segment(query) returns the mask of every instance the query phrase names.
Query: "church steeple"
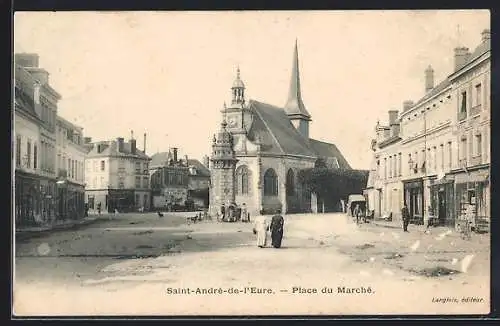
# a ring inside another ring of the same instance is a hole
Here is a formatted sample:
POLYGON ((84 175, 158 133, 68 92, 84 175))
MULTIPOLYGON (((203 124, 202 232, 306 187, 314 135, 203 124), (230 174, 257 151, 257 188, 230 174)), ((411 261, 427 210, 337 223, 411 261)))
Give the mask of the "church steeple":
POLYGON ((240 69, 238 65, 237 70, 237 75, 235 80, 234 81, 231 89, 232 93, 232 98, 231 105, 232 107, 237 106, 241 106, 245 104, 245 86, 240 76, 240 69))
POLYGON ((308 124, 310 120, 311 122, 311 117, 309 113, 306 109, 302 99, 301 93, 300 78, 299 68, 298 51, 297 40, 296 38, 293 57, 293 61, 291 78, 288 99, 284 108, 290 119, 295 126, 302 134, 308 138, 308 124))

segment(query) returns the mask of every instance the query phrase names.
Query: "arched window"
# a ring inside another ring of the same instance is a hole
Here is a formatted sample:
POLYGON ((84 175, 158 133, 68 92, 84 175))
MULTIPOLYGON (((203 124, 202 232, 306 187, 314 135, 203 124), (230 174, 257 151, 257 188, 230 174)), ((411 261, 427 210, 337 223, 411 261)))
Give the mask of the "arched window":
POLYGON ((264 177, 264 195, 269 196, 277 196, 278 194, 278 178, 276 172, 271 168, 265 172, 264 177))
POLYGON ((239 195, 245 195, 249 193, 249 171, 248 167, 243 165, 243 166, 238 167, 236 171, 236 193, 239 195))
POLYGON ((294 173, 292 169, 289 169, 287 173, 286 180, 286 192, 287 196, 293 196, 295 193, 295 182, 294 173))

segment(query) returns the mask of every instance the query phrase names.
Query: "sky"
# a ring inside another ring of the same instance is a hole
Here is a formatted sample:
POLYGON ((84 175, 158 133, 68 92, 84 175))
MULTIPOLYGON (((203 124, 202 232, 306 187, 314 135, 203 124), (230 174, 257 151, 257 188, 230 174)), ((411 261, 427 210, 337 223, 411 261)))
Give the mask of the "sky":
POLYGON ((40 66, 50 73, 50 85, 63 96, 58 105, 58 114, 84 128, 84 135, 95 141, 123 137, 129 140, 132 129, 139 148, 143 148, 143 134, 147 133, 147 155, 179 146, 179 154, 199 159, 210 154, 212 137, 220 127, 222 103, 230 101, 230 89, 239 65, 246 87, 246 97, 282 107, 286 102, 291 75, 293 48, 297 38, 303 100, 313 120, 310 125, 310 137, 336 144, 354 169, 369 169, 372 154, 370 147, 376 122, 386 123, 390 109, 401 110, 403 100, 417 100, 424 95, 424 70, 429 64, 434 68, 436 85, 453 71, 453 48, 460 44, 473 49, 480 43, 482 30, 490 27, 490 13, 486 10, 380 11, 298 11, 178 12, 16 12, 14 20, 14 52, 39 53, 40 66))

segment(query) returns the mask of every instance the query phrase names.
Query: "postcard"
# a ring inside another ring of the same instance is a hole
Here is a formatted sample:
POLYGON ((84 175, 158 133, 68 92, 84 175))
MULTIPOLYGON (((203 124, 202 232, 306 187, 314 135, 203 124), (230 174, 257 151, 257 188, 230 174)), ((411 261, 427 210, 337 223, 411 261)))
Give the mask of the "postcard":
POLYGON ((12 315, 17 318, 39 316, 198 316, 383 315, 488 314, 490 310, 490 179, 491 47, 490 14, 487 10, 337 10, 328 11, 215 11, 15 12, 14 23, 12 152, 14 241, 13 246, 12 315))

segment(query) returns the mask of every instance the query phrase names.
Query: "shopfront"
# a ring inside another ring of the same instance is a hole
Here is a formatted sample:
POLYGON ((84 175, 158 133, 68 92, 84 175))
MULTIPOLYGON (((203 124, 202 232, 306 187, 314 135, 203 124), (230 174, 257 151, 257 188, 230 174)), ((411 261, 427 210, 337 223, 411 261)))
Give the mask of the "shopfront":
POLYGON ((475 219, 490 220, 490 197, 489 174, 489 170, 475 170, 477 171, 463 172, 455 175, 455 209, 457 216, 464 215, 470 205, 472 209, 475 219))
POLYGON ((415 224, 422 225, 424 222, 424 206, 423 185, 423 181, 421 178, 412 180, 404 181, 404 202, 408 208, 410 216, 410 223, 415 224))
POLYGON ((108 212, 112 213, 116 209, 120 212, 128 212, 135 211, 135 195, 134 190, 125 190, 127 189, 120 190, 116 190, 110 189, 108 193, 106 201, 107 203, 108 212))
POLYGON ((57 197, 58 219, 63 220, 69 220, 82 218, 84 215, 84 189, 82 185, 75 184, 65 181, 67 182, 57 184, 57 197))
POLYGON ((452 179, 442 178, 442 179, 434 181, 430 187, 431 201, 431 210, 430 214, 436 218, 437 225, 442 226, 446 226, 453 227, 455 224, 456 213, 455 208, 454 187, 454 183, 452 179))
POLYGON ((16 170, 15 179, 15 219, 16 227, 25 227, 38 225, 42 223, 41 216, 41 200, 40 183, 37 176, 28 173, 18 172, 16 170))

